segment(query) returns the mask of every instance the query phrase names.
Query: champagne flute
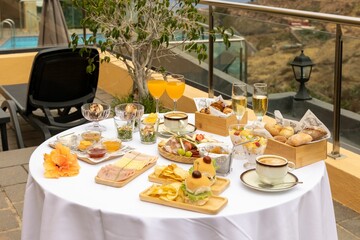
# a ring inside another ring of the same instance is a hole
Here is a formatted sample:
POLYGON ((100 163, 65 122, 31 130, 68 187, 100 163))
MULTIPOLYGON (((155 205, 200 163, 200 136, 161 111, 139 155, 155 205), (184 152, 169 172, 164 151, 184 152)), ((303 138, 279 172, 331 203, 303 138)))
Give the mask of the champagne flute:
POLYGON ((183 94, 185 89, 185 79, 183 75, 177 74, 171 74, 173 75, 169 75, 165 78, 167 79, 166 91, 169 97, 173 100, 174 104, 173 111, 176 111, 177 104, 177 100, 182 97, 183 94))
POLYGON ((262 122, 263 116, 266 114, 268 106, 267 86, 267 84, 265 83, 256 83, 252 86, 254 87, 253 97, 252 95, 253 103, 253 110, 257 118, 258 123, 259 122, 262 122))
POLYGON ((239 124, 244 115, 246 111, 247 103, 247 86, 245 83, 241 82, 239 83, 233 83, 232 86, 232 108, 236 116, 239 124))
POLYGON ((159 115, 159 100, 160 98, 163 94, 165 90, 167 82, 166 84, 166 82, 161 74, 152 74, 150 78, 147 82, 148 89, 151 95, 155 98, 156 104, 156 113, 158 117, 159 115))

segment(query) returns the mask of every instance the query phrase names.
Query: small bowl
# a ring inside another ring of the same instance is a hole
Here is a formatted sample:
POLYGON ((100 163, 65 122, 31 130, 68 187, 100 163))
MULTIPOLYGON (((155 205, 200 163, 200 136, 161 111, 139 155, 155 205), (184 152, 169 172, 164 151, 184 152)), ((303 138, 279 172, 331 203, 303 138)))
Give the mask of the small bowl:
POLYGON ((81 134, 82 139, 87 141, 98 142, 101 138, 101 132, 97 131, 87 131, 81 134))
POLYGON ((105 148, 101 147, 92 147, 87 150, 87 154, 88 154, 90 158, 101 158, 105 156, 106 152, 107 152, 105 148))
POLYGON ((225 176, 230 173, 231 169, 232 157, 231 158, 232 152, 232 148, 230 145, 223 143, 202 143, 197 146, 199 150, 200 156, 208 156, 215 160, 217 166, 216 173, 220 175, 225 176))
POLYGON ((118 139, 105 139, 101 141, 102 145, 106 150, 106 151, 112 153, 110 152, 115 152, 121 149, 122 143, 122 141, 118 139))

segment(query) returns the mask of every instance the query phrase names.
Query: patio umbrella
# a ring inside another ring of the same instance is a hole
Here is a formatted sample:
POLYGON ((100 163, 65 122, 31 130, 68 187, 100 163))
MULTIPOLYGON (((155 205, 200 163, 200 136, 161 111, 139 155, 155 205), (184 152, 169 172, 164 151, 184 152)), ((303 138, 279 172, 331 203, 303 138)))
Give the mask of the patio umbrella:
POLYGON ((59 0, 44 0, 43 5, 42 14, 40 22, 40 31, 39 35, 38 46, 61 45, 67 45, 69 41, 68 30, 67 32, 67 27, 62 9, 59 0))

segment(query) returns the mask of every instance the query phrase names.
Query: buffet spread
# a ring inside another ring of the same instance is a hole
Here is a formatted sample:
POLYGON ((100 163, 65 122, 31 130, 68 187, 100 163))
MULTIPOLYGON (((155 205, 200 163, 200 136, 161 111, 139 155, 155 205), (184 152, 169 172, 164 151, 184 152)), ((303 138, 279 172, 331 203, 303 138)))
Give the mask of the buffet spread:
MULTIPOLYGON (((93 165, 108 161, 108 165, 103 165, 94 177, 95 183, 117 188, 125 187, 138 176, 152 169, 147 179, 153 185, 145 189, 139 195, 140 200, 172 207, 208 214, 215 214, 225 207, 228 200, 221 196, 231 182, 225 176, 231 172, 231 163, 236 154, 249 157, 249 162, 253 167, 241 175, 240 179, 245 185, 258 190, 267 192, 288 190, 298 185, 298 178, 288 171, 282 178, 293 181, 282 187, 271 185, 264 187, 264 183, 259 182, 256 170, 257 160, 250 161, 251 156, 255 159, 259 156, 266 154, 279 155, 294 163, 297 168, 325 158, 326 154, 326 143, 330 135, 329 131, 316 117, 313 113, 307 112, 302 120, 298 122, 285 119, 278 113, 274 114, 278 117, 274 123, 262 123, 248 121, 246 113, 239 123, 231 112, 231 106, 222 105, 222 101, 216 101, 195 113, 195 128, 187 128, 188 124, 181 129, 170 129, 163 125, 162 130, 165 134, 158 133, 156 145, 159 155, 169 160, 169 165, 156 165, 159 156, 151 156, 131 146, 131 141, 123 141, 119 138, 111 139, 102 137, 101 131, 89 130, 79 133, 72 133, 58 136, 55 142, 49 144, 54 149, 44 155, 44 177, 49 178, 55 178, 67 176, 76 176, 81 170, 76 160, 80 160, 93 165), (209 133, 198 133, 196 127, 201 126, 216 128, 218 117, 220 121, 222 136, 229 136, 234 146, 227 145, 216 139, 216 135, 209 133), (211 115, 210 107, 222 111, 223 116, 211 115), (188 164, 188 168, 179 167, 176 163, 188 164)), ((146 114, 141 121, 159 126, 164 123, 157 114, 150 114, 147 119, 146 114)), ((135 121, 137 116, 136 108, 129 103, 128 121, 135 121)), ((102 108, 95 103, 91 108, 94 112, 89 114, 98 115, 102 108)), ((131 131, 135 131, 135 124, 131 131)))

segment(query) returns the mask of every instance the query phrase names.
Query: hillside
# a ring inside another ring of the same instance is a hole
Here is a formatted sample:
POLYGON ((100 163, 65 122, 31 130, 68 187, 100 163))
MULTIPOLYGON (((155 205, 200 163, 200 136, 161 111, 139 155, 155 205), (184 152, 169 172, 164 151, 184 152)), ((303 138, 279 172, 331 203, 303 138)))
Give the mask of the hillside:
MULTIPOLYGON (((247 13, 230 10, 229 14, 236 14, 240 17, 228 19, 226 17, 221 20, 223 24, 231 24, 237 33, 245 37, 247 42, 257 50, 248 56, 248 83, 263 81, 269 84, 271 92, 297 91, 299 85, 295 80, 289 63, 304 49, 305 55, 309 56, 315 64, 310 80, 306 85, 312 96, 332 104, 334 78, 335 28, 336 24, 322 23, 309 21, 310 27, 299 28, 290 26, 294 22, 302 21, 294 18, 270 16, 258 13, 247 13)), ((356 38, 360 32, 360 27, 343 26, 342 30, 344 35, 343 54, 342 107, 360 114, 360 70, 358 66, 360 59, 360 39, 356 38)), ((349 16, 360 16, 360 2, 338 1, 331 2, 327 1, 284 1, 258 0, 257 4, 263 5, 330 13, 349 16)))

